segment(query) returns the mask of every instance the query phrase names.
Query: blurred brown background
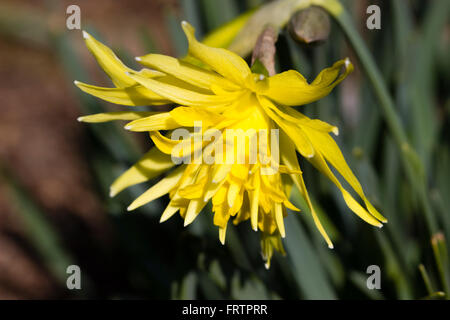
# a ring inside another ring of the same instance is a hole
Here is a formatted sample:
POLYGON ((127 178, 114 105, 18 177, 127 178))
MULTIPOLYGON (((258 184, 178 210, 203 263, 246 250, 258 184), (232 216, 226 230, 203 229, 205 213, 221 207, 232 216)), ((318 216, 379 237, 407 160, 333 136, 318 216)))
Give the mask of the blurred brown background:
MULTIPOLYGON (((103 262, 94 247, 108 248, 111 241, 110 227, 101 203, 92 190, 94 183, 87 167, 82 146, 85 138, 83 126, 75 120, 80 114, 78 103, 74 96, 73 83, 68 81, 58 60, 39 32, 21 25, 21 19, 45 28, 49 28, 55 33, 68 32, 93 78, 101 85, 107 85, 107 81, 85 47, 79 30, 66 30, 66 7, 76 2, 81 8, 82 27, 91 24, 105 37, 105 42, 112 46, 117 44, 128 49, 130 54, 137 55, 145 53, 136 36, 129 36, 139 28, 144 28, 149 31, 157 49, 169 55, 173 51, 169 43, 162 12, 168 8, 177 10, 172 1, 150 0, 111 1, 107 0, 81 1, 1 0, 0 5, 0 83, 1 110, 0 123, 0 162, 6 174, 12 174, 29 194, 45 211, 50 221, 64 235, 63 244, 81 258, 89 262, 91 271, 104 281, 114 286, 113 270, 100 270, 103 262)), ((44 268, 29 243, 25 240, 27 230, 16 211, 14 202, 2 176, 0 183, 0 299, 17 298, 56 298, 64 296, 64 291, 44 268)))

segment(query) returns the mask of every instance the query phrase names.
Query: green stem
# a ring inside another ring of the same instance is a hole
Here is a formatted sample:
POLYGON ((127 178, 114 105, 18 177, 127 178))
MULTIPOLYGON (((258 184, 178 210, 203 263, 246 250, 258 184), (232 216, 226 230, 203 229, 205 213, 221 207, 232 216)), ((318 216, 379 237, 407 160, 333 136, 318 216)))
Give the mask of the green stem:
POLYGON ((423 279, 424 283, 428 293, 428 295, 432 295, 434 291, 433 287, 432 287, 430 279, 426 270, 423 264, 420 264, 419 266, 419 270, 423 279))
POLYGON ((438 233, 433 235, 431 241, 432 246, 435 259, 439 275, 442 285, 442 287, 446 295, 447 299, 449 299, 450 290, 447 279, 447 268, 448 264, 447 257, 447 250, 443 233, 438 233))
POLYGON ((374 60, 356 29, 350 16, 342 6, 340 10, 336 10, 338 2, 334 0, 321 2, 321 4, 336 20, 344 32, 359 59, 379 101, 379 105, 382 111, 385 120, 395 142, 401 152, 402 160, 409 181, 416 191, 422 206, 429 233, 434 234, 438 228, 427 194, 427 186, 422 163, 416 153, 412 148, 409 142, 405 131, 399 117, 396 112, 394 103, 388 91, 381 74, 376 65, 374 60))

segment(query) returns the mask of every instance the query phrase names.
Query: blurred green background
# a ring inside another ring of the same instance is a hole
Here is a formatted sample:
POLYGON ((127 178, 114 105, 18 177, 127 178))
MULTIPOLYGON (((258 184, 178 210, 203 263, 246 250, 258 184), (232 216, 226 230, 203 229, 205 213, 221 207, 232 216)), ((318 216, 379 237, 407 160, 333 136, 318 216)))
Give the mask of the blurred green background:
POLYGON ((0 7, 0 299, 95 298, 117 299, 138 298, 161 299, 394 299, 449 298, 450 199, 449 96, 450 79, 448 1, 343 1, 355 29, 370 55, 361 58, 361 50, 348 42, 340 24, 332 20, 330 38, 320 46, 308 47, 296 43, 285 29, 281 30, 277 44, 277 72, 295 68, 311 80, 324 68, 349 55, 356 70, 324 100, 299 108, 312 118, 319 118, 340 127, 338 143, 371 201, 389 221, 381 230, 369 226, 349 211, 335 186, 306 163, 302 163, 307 186, 318 211, 335 244, 335 250, 329 250, 314 226, 307 207, 295 190, 291 200, 302 209, 302 213, 290 213, 287 218, 286 257, 275 254, 270 271, 265 270, 259 251, 259 236, 245 223, 228 229, 226 246, 220 245, 209 207, 191 225, 184 229, 181 218, 176 217, 162 224, 157 221, 168 199, 159 199, 136 211, 126 212, 127 205, 152 183, 134 187, 113 199, 108 196, 110 183, 152 146, 146 135, 126 132, 117 124, 80 124, 75 119, 81 115, 122 108, 85 95, 73 85, 73 79, 106 87, 111 85, 85 47, 79 30, 67 30, 66 25, 66 7, 72 4, 80 5, 82 27, 112 48, 127 65, 137 67, 132 57, 151 52, 180 56, 185 55, 187 44, 180 27, 180 20, 187 20, 197 28, 197 35, 202 36, 247 11, 270 1, 256 0, 129 0, 63 1, 1 0, 0 7), (66 267, 73 264, 79 265, 82 273, 82 290, 67 290, 66 285, 66 267), (410 149, 400 148, 389 112, 382 108, 391 101, 410 149), (368 30, 366 8, 372 4, 381 6, 381 30, 368 30), (366 285, 369 265, 379 265, 381 272, 381 290, 369 290, 366 285), (373 58, 387 92, 379 88, 366 62, 373 58))

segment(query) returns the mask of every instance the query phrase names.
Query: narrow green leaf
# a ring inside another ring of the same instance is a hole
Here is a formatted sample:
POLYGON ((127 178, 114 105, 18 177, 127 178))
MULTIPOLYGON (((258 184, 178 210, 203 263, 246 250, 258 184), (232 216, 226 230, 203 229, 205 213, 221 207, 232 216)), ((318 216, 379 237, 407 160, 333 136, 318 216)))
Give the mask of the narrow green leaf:
POLYGON ((288 255, 287 256, 292 265, 294 276, 297 282, 298 287, 305 299, 336 299, 336 294, 333 289, 326 273, 313 247, 302 226, 294 214, 289 214, 285 219, 286 233, 287 235, 284 241, 288 255))
POLYGON ((59 235, 47 218, 45 214, 38 206, 28 194, 26 190, 2 167, 0 167, 0 178, 6 182, 7 189, 13 199, 13 203, 21 217, 24 223, 26 235, 28 236, 31 244, 42 258, 44 263, 53 275, 59 280, 61 284, 65 284, 67 277, 66 268, 71 265, 76 263, 63 246, 59 235))

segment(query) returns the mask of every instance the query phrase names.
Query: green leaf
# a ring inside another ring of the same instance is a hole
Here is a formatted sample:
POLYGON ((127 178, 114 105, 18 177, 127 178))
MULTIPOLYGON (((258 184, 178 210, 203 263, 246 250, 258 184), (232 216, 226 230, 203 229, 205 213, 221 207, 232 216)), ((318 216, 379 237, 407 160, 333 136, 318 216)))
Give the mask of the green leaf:
POLYGON ((0 167, 0 177, 6 182, 6 186, 12 198, 13 203, 23 222, 25 227, 25 232, 33 248, 34 247, 48 269, 63 286, 67 278, 66 270, 68 266, 76 263, 61 243, 61 239, 57 231, 48 220, 45 214, 33 200, 24 188, 19 184, 17 180, 2 167, 0 167))
POLYGON ((287 235, 284 241, 287 253, 287 257, 291 264, 294 276, 297 282, 297 285, 305 299, 336 299, 337 297, 331 285, 328 277, 316 253, 314 248, 306 234, 303 227, 299 222, 295 214, 291 213, 285 218, 286 234, 287 235))

